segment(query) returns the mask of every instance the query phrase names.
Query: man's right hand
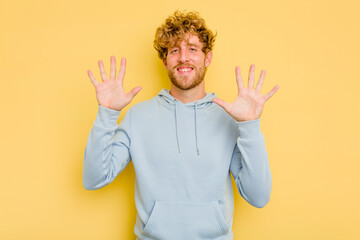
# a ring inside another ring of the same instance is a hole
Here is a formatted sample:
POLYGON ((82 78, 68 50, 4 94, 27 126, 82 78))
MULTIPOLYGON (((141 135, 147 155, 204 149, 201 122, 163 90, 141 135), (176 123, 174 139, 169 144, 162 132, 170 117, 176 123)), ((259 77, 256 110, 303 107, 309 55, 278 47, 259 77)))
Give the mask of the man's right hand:
POLYGON ((111 56, 110 59, 111 64, 110 71, 110 78, 108 79, 105 71, 103 62, 100 60, 98 61, 102 82, 100 83, 96 80, 91 71, 92 70, 88 70, 88 75, 91 81, 95 88, 98 104, 104 107, 118 111, 122 110, 125 106, 129 104, 135 96, 142 88, 141 86, 136 87, 132 89, 129 93, 125 93, 123 86, 123 81, 125 73, 126 65, 126 59, 124 58, 121 59, 121 65, 117 78, 116 75, 116 61, 114 56, 111 56))

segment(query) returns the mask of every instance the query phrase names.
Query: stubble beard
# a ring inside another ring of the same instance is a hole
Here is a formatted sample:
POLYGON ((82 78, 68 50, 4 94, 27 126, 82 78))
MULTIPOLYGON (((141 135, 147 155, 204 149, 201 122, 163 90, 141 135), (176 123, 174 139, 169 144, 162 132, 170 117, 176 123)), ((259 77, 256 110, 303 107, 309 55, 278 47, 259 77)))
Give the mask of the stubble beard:
MULTIPOLYGON (((204 79, 207 68, 204 66, 200 67, 202 68, 197 68, 193 66, 193 71, 197 72, 196 73, 192 82, 188 85, 182 84, 182 83, 181 79, 176 78, 175 74, 173 73, 178 70, 177 69, 179 66, 176 67, 172 69, 174 70, 168 70, 168 75, 173 85, 178 88, 182 90, 189 90, 194 88, 201 84, 204 79)), ((186 78, 191 77, 193 76, 181 76, 178 78, 186 78)))

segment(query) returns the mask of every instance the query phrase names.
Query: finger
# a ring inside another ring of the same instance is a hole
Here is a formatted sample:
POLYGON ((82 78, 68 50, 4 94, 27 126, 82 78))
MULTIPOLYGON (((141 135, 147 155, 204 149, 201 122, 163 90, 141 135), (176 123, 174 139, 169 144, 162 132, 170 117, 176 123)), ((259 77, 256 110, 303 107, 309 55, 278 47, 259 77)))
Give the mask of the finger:
POLYGON ((265 101, 266 101, 272 97, 279 88, 279 87, 277 84, 271 91, 264 95, 265 99, 265 101))
POLYGON ((116 61, 115 56, 111 56, 110 59, 111 66, 110 67, 110 79, 115 79, 116 75, 116 61))
POLYGON ((103 62, 100 60, 98 62, 99 67, 102 80, 105 81, 107 80, 107 76, 105 71, 103 62))
POLYGON ((87 72, 90 79, 95 88, 99 85, 98 81, 96 80, 91 71, 92 70, 88 70, 87 72))
POLYGON ((236 79, 238 88, 238 92, 240 92, 240 89, 244 87, 243 81, 241 75, 240 67, 237 66, 235 69, 236 79))
POLYGON ((254 85, 254 78, 255 66, 253 63, 250 67, 249 71, 248 82, 248 88, 249 88, 253 89, 254 85))
POLYGON ((228 110, 230 107, 230 103, 226 102, 223 100, 219 98, 214 98, 212 101, 217 104, 221 107, 226 111, 228 112, 228 110))
POLYGON ((134 88, 127 94, 131 97, 129 98, 133 99, 135 97, 142 88, 143 87, 139 86, 134 88))
POLYGON ((256 92, 260 93, 261 90, 263 85, 264 80, 266 73, 266 71, 264 70, 262 70, 260 76, 259 80, 256 86, 256 92))
POLYGON ((121 64, 117 79, 118 79, 122 82, 123 81, 126 70, 126 58, 123 57, 121 60, 121 64))

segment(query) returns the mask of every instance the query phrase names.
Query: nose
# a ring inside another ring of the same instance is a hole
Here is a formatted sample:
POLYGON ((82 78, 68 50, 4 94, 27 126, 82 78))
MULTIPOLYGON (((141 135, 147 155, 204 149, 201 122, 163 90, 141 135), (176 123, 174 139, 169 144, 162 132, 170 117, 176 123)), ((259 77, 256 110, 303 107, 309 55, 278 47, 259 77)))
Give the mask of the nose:
POLYGON ((188 54, 186 50, 187 49, 181 48, 180 51, 180 56, 179 61, 182 63, 184 63, 188 61, 188 54))

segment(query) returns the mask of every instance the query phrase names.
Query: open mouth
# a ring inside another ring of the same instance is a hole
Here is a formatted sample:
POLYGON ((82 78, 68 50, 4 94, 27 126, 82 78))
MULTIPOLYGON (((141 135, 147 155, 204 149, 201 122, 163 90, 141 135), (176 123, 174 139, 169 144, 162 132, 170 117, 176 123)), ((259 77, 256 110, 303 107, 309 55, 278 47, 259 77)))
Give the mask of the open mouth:
POLYGON ((176 68, 179 73, 184 74, 189 73, 194 69, 191 67, 179 67, 177 68, 176 68))

